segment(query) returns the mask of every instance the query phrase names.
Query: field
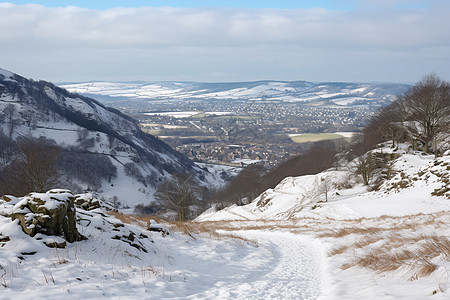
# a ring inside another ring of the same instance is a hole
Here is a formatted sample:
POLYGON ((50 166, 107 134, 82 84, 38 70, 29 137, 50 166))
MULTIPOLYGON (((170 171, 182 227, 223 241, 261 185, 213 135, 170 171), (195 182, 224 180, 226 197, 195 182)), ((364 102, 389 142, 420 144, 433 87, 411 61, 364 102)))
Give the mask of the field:
POLYGON ((326 140, 340 139, 345 138, 344 136, 339 134, 333 133, 320 133, 318 134, 305 134, 290 136, 290 137, 295 143, 299 143, 314 142, 326 140))

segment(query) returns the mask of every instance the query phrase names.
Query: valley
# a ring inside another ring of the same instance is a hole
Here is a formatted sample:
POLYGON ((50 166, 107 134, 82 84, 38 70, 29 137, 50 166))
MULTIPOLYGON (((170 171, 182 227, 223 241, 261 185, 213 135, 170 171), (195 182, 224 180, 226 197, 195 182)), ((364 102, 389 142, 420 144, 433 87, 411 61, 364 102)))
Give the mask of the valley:
MULTIPOLYGON (((0 107, 4 113, 0 121, 1 188, 6 191, 0 200, 0 263, 2 298, 13 299, 28 296, 56 299, 63 294, 78 298, 145 299, 363 299, 391 297, 402 299, 444 299, 448 296, 449 238, 449 178, 450 158, 447 127, 438 127, 432 144, 417 138, 414 125, 418 117, 409 110, 417 106, 407 102, 397 107, 398 99, 379 110, 367 104, 343 106, 327 103, 299 103, 266 100, 234 100, 158 101, 138 99, 121 100, 118 109, 108 107, 97 100, 61 89, 48 82, 28 80, 16 74, 0 69, 0 107), (55 166, 62 169, 46 177, 55 166), (356 132, 362 132, 358 139, 351 139, 356 132), (37 177, 28 171, 37 167, 37 177), (407 121, 400 122, 405 114, 409 114, 407 121)), ((444 124, 449 120, 445 104, 436 114, 444 124)))
POLYGON ((79 92, 96 97, 138 120, 145 131, 158 137, 191 159, 198 162, 236 166, 259 162, 268 167, 277 165, 290 157, 302 153, 308 149, 311 142, 330 139, 349 138, 352 132, 357 132, 361 130, 379 106, 393 98, 395 94, 403 90, 407 85, 381 84, 286 82, 263 82, 242 83, 177 83, 173 82, 157 83, 116 83, 98 82, 60 85, 74 92, 79 92), (311 138, 297 137, 301 134, 321 134, 311 138), (344 132, 343 136, 332 134, 336 132, 344 132), (242 91, 237 94, 236 89, 242 91))
POLYGON ((0 3, 0 300, 414 300, 450 300, 450 0, 253 1, 161 0, 94 1, 8 0, 0 3))

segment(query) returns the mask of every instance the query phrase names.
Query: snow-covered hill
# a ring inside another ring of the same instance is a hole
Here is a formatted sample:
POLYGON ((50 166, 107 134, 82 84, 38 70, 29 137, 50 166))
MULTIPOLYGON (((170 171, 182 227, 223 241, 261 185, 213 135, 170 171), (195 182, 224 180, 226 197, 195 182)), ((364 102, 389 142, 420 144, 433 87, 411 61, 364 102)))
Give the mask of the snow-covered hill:
POLYGON ((157 100, 202 99, 208 100, 213 99, 225 100, 229 99, 250 100, 258 100, 265 99, 292 102, 319 103, 323 105, 339 105, 344 106, 367 105, 385 105, 389 103, 398 95, 403 92, 411 86, 403 84, 375 83, 351 83, 323 82, 317 83, 302 81, 256 81, 251 82, 208 83, 188 82, 100 82, 70 83, 61 84, 61 86, 72 92, 99 97, 104 97, 103 100, 112 102, 125 99, 157 100))
POLYGON ((3 299, 22 299, 35 298, 58 299, 62 297, 90 299, 317 299, 325 300, 346 299, 398 299, 403 300, 448 299, 449 293, 450 244, 449 155, 437 159, 418 153, 404 154, 392 161, 393 176, 375 192, 368 192, 348 170, 331 170, 317 175, 287 178, 274 189, 264 193, 247 206, 233 207, 217 212, 204 213, 195 223, 160 223, 112 212, 111 207, 90 205, 99 201, 88 194, 72 195, 67 191, 51 191, 45 194, 33 194, 23 198, 12 197, 0 199, 0 291, 3 299), (38 198, 60 199, 62 197, 75 198, 78 231, 88 239, 68 244, 64 249, 49 248, 43 244, 52 240, 59 241, 61 237, 40 235, 31 238, 23 232, 17 220, 11 221, 8 215, 22 207, 27 200, 38 198), (328 192, 328 202, 324 202, 324 191, 328 192), (157 231, 146 230, 148 224, 157 231))
MULTIPOLYGON (((135 121, 116 110, 106 107, 94 99, 71 93, 48 82, 28 80, 14 73, 0 69, 0 111, 4 113, 0 119, 0 130, 7 136, 13 139, 24 136, 41 137, 53 140, 64 149, 63 161, 66 169, 65 187, 82 191, 90 189, 100 193, 103 198, 131 207, 139 203, 148 204, 158 183, 175 173, 190 173, 203 182, 207 181, 209 175, 195 165, 188 159, 155 137, 142 132, 135 121)), ((8 163, 7 159, 1 163, 8 163)))
POLYGON ((313 237, 325 254, 321 264, 326 274, 322 281, 321 299, 449 299, 450 239, 450 152, 439 158, 417 152, 408 153, 390 148, 380 148, 371 152, 394 158, 389 164, 390 177, 375 191, 369 191, 354 172, 351 162, 347 167, 330 170, 318 174, 285 179, 273 189, 267 190, 248 205, 228 207, 222 210, 205 212, 195 220, 203 224, 213 224, 221 228, 222 232, 240 232, 245 237, 251 236, 246 232, 290 232, 295 234, 291 239, 300 236, 313 237))
POLYGON ((100 202, 88 194, 71 195, 69 191, 59 190, 41 194, 35 193, 23 198, 8 197, 6 201, 0 198, 0 298, 5 300, 16 299, 205 299, 246 299, 265 296, 267 292, 272 293, 272 298, 294 299, 291 293, 296 292, 313 298, 320 293, 320 266, 309 255, 319 256, 315 251, 318 246, 306 244, 304 238, 292 243, 279 236, 272 237, 284 245, 290 245, 283 251, 291 256, 300 249, 304 254, 294 259, 317 274, 310 278, 310 273, 298 272, 296 266, 291 264, 288 269, 282 266, 267 275, 267 268, 279 260, 272 254, 282 248, 275 247, 263 236, 261 242, 257 236, 248 239, 237 236, 214 233, 213 239, 207 231, 200 233, 186 225, 157 224, 154 220, 142 220, 111 212, 107 205, 91 209, 76 205, 77 229, 86 239, 73 243, 69 243, 63 248, 49 248, 44 244, 63 240, 58 236, 48 236, 41 234, 31 237, 23 232, 17 220, 12 221, 7 215, 20 208, 29 199, 59 199, 76 198, 75 202, 100 202), (272 283, 270 279, 278 276, 281 271, 289 280, 289 286, 282 280, 272 283), (308 282, 308 287, 297 283, 302 280, 308 282), (148 225, 157 231, 146 230, 148 225), (242 279, 249 283, 243 285, 242 279))
MULTIPOLYGON (((391 173, 395 174, 380 187, 378 191, 368 191, 351 165, 313 175, 286 178, 273 189, 269 189, 260 195, 250 204, 243 206, 232 206, 216 212, 212 211, 206 212, 198 217, 197 221, 240 220, 287 220, 305 217, 330 217, 343 219, 367 217, 379 217, 383 215, 389 215, 394 216, 421 213, 429 213, 445 210, 450 210, 450 155, 435 159, 433 155, 407 154, 400 150, 400 157, 390 163, 391 173)), ((382 148, 373 152, 388 154, 393 152, 391 148, 382 148)))

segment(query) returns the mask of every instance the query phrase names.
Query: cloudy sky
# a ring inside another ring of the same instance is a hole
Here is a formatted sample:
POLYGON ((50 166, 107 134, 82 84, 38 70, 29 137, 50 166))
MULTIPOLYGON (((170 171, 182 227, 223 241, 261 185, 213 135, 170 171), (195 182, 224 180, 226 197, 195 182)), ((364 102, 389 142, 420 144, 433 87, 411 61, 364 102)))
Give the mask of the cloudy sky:
POLYGON ((219 1, 215 0, 134 0, 120 1, 114 0, 96 1, 90 0, 72 1, 56 0, 52 1, 18 1, 0 2, 0 67, 30 78, 60 82, 97 80, 144 81, 175 80, 200 81, 247 81, 268 79, 281 80, 384 82, 416 82, 425 74, 435 71, 443 80, 450 80, 450 0, 344 0, 340 1, 264 0, 219 1))

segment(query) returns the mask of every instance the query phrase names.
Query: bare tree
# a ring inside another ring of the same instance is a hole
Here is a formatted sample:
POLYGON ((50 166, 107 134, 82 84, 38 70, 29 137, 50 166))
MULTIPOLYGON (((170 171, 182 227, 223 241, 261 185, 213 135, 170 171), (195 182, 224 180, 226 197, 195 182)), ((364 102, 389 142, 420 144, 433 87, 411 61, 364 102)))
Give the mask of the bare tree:
POLYGON ((43 192, 53 188, 58 178, 58 174, 57 163, 61 154, 61 149, 57 146, 44 139, 36 139, 29 137, 20 137, 17 142, 17 146, 18 152, 14 160, 2 170, 0 178, 1 193, 7 193, 22 196, 31 192, 43 192))
POLYGON ((324 194, 325 198, 325 202, 328 202, 328 194, 331 189, 331 185, 332 185, 329 178, 327 177, 323 177, 322 179, 321 177, 321 182, 319 186, 319 192, 323 194, 324 194))
POLYGON ((172 176, 172 178, 165 181, 159 186, 155 194, 155 198, 163 203, 166 209, 172 210, 176 211, 178 216, 177 219, 182 222, 188 218, 192 208, 201 196, 202 190, 198 184, 194 180, 192 175, 184 174, 177 174, 172 176))
POLYGON ((372 178, 373 174, 376 169, 376 161, 372 153, 368 152, 368 153, 362 155, 356 158, 356 168, 357 168, 356 172, 362 176, 363 181, 364 185, 369 185, 372 178))
POLYGON ((43 192, 49 189, 56 182, 58 171, 57 164, 61 156, 61 148, 52 144, 45 140, 39 140, 27 137, 23 137, 18 140, 20 163, 30 182, 31 188, 32 191, 43 192))
POLYGON ((0 168, 3 166, 7 165, 11 160, 17 147, 16 143, 12 139, 5 135, 1 127, 0 130, 0 168))
POLYGON ((374 117, 381 131, 381 136, 389 137, 392 141, 392 147, 394 148, 397 143, 402 142, 405 135, 404 120, 405 122, 405 110, 403 106, 403 102, 399 101, 395 101, 387 106, 381 108, 374 117))
MULTIPOLYGON (((423 135, 427 141, 432 141, 434 144, 433 152, 437 152, 437 142, 438 136, 445 133, 448 137, 448 130, 450 123, 450 83, 443 81, 434 74, 425 75, 422 80, 400 97, 399 100, 405 108, 406 116, 406 120, 410 122, 411 126, 417 128, 416 123, 421 126, 418 127, 419 134, 423 135)), ((427 144, 425 151, 430 151, 427 144)))
POLYGON ((14 117, 16 109, 15 105, 10 103, 3 109, 3 112, 7 120, 9 127, 9 137, 11 138, 14 131, 15 124, 14 119, 14 117))

